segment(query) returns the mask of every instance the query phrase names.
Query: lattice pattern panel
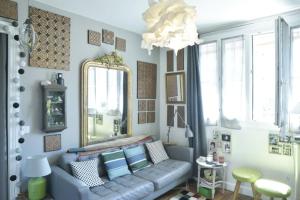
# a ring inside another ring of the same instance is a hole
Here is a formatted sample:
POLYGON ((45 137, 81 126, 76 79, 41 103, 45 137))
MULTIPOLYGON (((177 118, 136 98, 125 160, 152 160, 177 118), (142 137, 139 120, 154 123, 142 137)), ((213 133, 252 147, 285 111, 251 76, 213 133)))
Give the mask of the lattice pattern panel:
POLYGON ((38 43, 36 49, 31 53, 29 61, 30 66, 38 67, 55 69, 64 70, 69 70, 70 64, 70 18, 39 9, 30 6, 29 14, 36 32, 38 36, 38 43))
POLYGON ((116 45, 115 46, 116 50, 123 51, 125 52, 126 50, 126 40, 118 37, 116 37, 116 45))
POLYGON ((8 0, 0 0, 0 17, 8 18, 10 19, 17 20, 18 18, 18 7, 16 2, 8 0))
POLYGON ((101 33, 99 32, 94 31, 90 30, 88 30, 88 44, 97 45, 95 46, 100 46, 101 44, 101 33))
POLYGON ((61 149, 61 135, 59 134, 55 134, 57 135, 50 135, 44 136, 44 152, 56 151, 61 149))
POLYGON ((138 70, 137 75, 137 87, 138 89, 137 94, 137 98, 140 99, 156 99, 156 93, 157 69, 157 65, 155 64, 138 61, 137 66, 138 70))

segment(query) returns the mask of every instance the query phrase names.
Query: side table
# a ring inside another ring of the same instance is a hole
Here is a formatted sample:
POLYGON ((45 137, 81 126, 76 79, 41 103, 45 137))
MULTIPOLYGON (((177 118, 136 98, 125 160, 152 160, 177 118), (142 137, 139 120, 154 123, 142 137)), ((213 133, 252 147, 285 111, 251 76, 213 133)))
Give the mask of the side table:
POLYGON ((217 187, 222 186, 222 191, 224 194, 226 179, 226 175, 227 163, 225 162, 221 164, 222 163, 215 162, 209 163, 198 158, 196 161, 196 162, 198 165, 198 172, 197 187, 197 191, 201 185, 201 187, 203 187, 208 188, 212 190, 212 198, 213 200, 215 195, 216 189, 217 187), (207 181, 207 180, 200 176, 201 174, 201 168, 210 169, 212 170, 212 182, 207 181), (223 173, 222 174, 221 180, 216 180, 217 170, 219 170, 223 173))

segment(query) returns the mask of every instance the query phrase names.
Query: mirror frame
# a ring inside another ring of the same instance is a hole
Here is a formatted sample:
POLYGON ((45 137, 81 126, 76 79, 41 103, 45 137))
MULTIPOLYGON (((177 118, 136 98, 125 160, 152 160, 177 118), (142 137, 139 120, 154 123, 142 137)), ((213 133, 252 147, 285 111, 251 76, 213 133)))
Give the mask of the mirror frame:
POLYGON ((132 84, 131 71, 129 67, 125 65, 109 65, 105 63, 98 62, 94 60, 87 60, 82 64, 81 69, 81 125, 80 142, 80 146, 82 147, 107 141, 110 140, 131 136, 132 136, 132 109, 131 105, 132 95, 132 84), (88 83, 87 85, 88 77, 88 69, 91 67, 96 67, 101 68, 112 69, 127 72, 128 76, 128 94, 127 92, 128 98, 127 128, 127 135, 121 136, 116 137, 105 140, 101 140, 90 142, 88 140, 88 83))
POLYGON ((165 76, 165 93, 166 103, 169 104, 185 104, 186 102, 186 89, 185 76, 185 72, 172 72, 170 73, 166 73, 165 76), (181 75, 183 80, 183 100, 181 101, 168 101, 168 98, 167 93, 168 95, 167 88, 168 84, 167 81, 167 77, 173 75, 181 75))

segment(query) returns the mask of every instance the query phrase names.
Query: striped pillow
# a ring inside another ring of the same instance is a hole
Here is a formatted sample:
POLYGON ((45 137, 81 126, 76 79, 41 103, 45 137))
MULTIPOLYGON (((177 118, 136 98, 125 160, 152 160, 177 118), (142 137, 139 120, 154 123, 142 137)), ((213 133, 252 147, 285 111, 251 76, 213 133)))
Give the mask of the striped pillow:
POLYGON ((131 174, 128 168, 128 166, 125 159, 123 150, 117 150, 115 151, 102 153, 103 160, 110 180, 111 180, 117 177, 129 174, 131 174))
POLYGON ((161 140, 156 141, 151 143, 146 143, 147 148, 149 152, 151 159, 152 160, 154 164, 156 164, 164 160, 170 159, 169 158, 162 144, 161 140))
POLYGON ((138 146, 130 148, 124 149, 124 154, 125 152, 126 159, 133 173, 140 170, 150 166, 151 165, 146 158, 145 150, 143 146, 141 145, 138 146))

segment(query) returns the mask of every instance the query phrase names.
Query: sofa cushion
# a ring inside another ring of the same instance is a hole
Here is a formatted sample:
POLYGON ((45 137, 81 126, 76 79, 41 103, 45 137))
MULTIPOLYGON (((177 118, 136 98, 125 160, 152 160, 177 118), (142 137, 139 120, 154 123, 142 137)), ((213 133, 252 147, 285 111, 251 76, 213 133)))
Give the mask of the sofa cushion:
POLYGON ((144 146, 140 145, 138 146, 124 149, 124 154, 125 152, 126 159, 131 170, 134 172, 141 170, 147 167, 151 166, 151 165, 148 161, 146 157, 144 146))
POLYGON ((137 177, 133 175, 126 175, 124 176, 115 178, 114 180, 105 182, 105 184, 97 187, 92 188, 91 191, 101 196, 109 191, 111 191, 111 193, 117 193, 122 196, 122 199, 127 200, 135 200, 142 199, 150 194, 154 191, 154 186, 152 182, 146 180, 139 177, 137 177))
POLYGON ((98 160, 95 159, 93 160, 78 162, 72 162, 70 163, 74 177, 75 177, 82 181, 90 187, 92 187, 104 184, 104 183, 99 176, 98 169, 98 160))
POLYGON ((153 182, 155 187, 155 190, 158 190, 171 183, 184 175, 188 174, 192 169, 192 167, 191 163, 183 161, 180 161, 168 159, 168 160, 163 161, 158 164, 142 170, 135 173, 135 176, 137 176, 153 182))
POLYGON ((154 164, 156 164, 164 160, 170 159, 169 158, 162 144, 161 140, 159 140, 151 143, 146 143, 147 148, 149 152, 151 159, 154 164))
POLYGON ((102 155, 107 172, 110 179, 111 180, 112 180, 117 177, 129 174, 131 174, 128 168, 128 167, 124 154, 123 150, 121 149, 122 150, 117 150, 115 151, 102 153, 102 155))
POLYGON ((96 199, 98 200, 123 200, 123 199, 120 193, 116 192, 113 191, 107 188, 102 185, 100 186, 94 187, 90 189, 91 191, 92 192, 96 194, 96 195, 100 197, 98 198, 96 199))

